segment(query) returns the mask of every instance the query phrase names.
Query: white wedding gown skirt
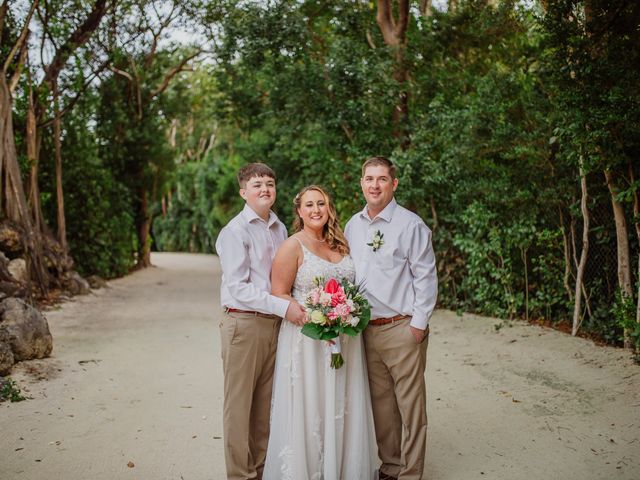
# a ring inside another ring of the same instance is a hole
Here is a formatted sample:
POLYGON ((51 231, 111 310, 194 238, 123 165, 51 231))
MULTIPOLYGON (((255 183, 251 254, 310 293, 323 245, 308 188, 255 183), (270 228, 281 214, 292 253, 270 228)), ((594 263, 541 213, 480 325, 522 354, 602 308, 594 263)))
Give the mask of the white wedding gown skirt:
MULTIPOLYGON (((327 342, 314 340, 303 335, 298 327, 285 320, 282 324, 279 336, 274 379, 269 442, 263 480, 372 480, 376 478, 378 463, 364 349, 362 337, 341 336, 340 342, 345 363, 340 369, 331 369, 330 364, 331 353, 327 342)), ((313 288, 313 277, 319 275, 327 280, 332 277, 338 279, 346 277, 354 281, 354 271, 352 259, 347 256, 338 264, 328 262, 314 255, 303 246, 304 260, 298 271, 292 295, 303 305, 306 293, 313 288)))

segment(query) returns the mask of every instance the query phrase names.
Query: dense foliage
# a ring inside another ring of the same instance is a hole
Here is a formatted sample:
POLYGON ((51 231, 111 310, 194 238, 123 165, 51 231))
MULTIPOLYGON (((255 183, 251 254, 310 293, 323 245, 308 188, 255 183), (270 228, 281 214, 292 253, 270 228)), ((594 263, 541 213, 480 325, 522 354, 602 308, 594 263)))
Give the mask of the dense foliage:
MULTIPOLYGON (((586 157, 593 215, 591 256, 587 264, 585 326, 617 344, 622 338, 621 322, 612 313, 616 291, 616 237, 603 170, 612 167, 625 190, 630 219, 630 192, 638 186, 629 184, 628 165, 638 170, 638 61, 632 66, 638 34, 631 29, 639 9, 630 5, 592 2, 602 31, 597 48, 578 16, 585 6, 582 2, 548 2, 546 9, 519 6, 518 2, 499 2, 495 8, 482 1, 464 2, 454 11, 412 16, 403 60, 410 74, 406 85, 393 81, 393 51, 386 47, 376 27, 374 5, 281 1, 267 7, 256 1, 240 5, 219 3, 210 8, 210 21, 222 22, 223 32, 215 47, 219 61, 211 71, 220 95, 216 97, 218 139, 203 160, 181 166, 175 192, 188 200, 173 201, 160 229, 166 245, 185 247, 187 235, 198 239, 187 244, 211 247, 217 231, 239 208, 233 178, 236 164, 261 159, 279 172, 279 214, 288 221, 292 218, 288 199, 306 183, 323 183, 333 192, 343 222, 361 206, 358 182, 360 161, 373 154, 390 155, 400 166, 399 200, 422 215, 433 229, 441 280, 440 302, 443 306, 508 318, 520 317, 561 320, 571 319, 576 265, 581 248, 580 177, 578 156, 586 157), (393 133, 392 118, 399 90, 408 91, 410 146, 403 148, 393 133)), ((639 253, 633 230, 627 231, 633 253, 639 253)))
MULTIPOLYGON (((584 276, 581 327, 619 345, 626 329, 628 339, 639 342, 637 311, 639 237, 637 205, 640 143, 640 7, 637 2, 558 0, 539 2, 469 0, 422 12, 413 1, 405 41, 389 47, 376 21, 376 2, 270 1, 205 1, 206 13, 198 18, 209 33, 200 42, 210 56, 193 71, 177 75, 162 96, 149 95, 167 70, 187 53, 176 48, 111 52, 113 68, 64 119, 64 174, 70 250, 82 271, 118 276, 133 264, 141 237, 137 234, 146 218, 152 219, 151 248, 212 253, 218 231, 242 207, 234 174, 241 164, 264 160, 279 175, 277 212, 288 225, 292 221, 291 198, 304 184, 321 183, 333 193, 342 222, 363 206, 359 187, 360 165, 370 155, 390 156, 400 167, 399 201, 420 214, 432 229, 440 276, 440 306, 502 317, 570 321, 573 314, 578 263, 582 250, 581 173, 587 184, 590 246, 584 276), (613 221, 612 202, 620 204, 626 225, 613 221), (620 269, 625 264, 621 238, 628 242, 626 284, 620 269), (125 71, 136 78, 138 102, 134 91, 125 71), (158 61, 143 68, 151 50, 158 61)), ((42 191, 47 218, 54 218, 52 168, 43 167, 42 191)))
MULTIPOLYGON (((115 170, 108 164, 108 158, 99 148, 101 140, 87 122, 87 117, 91 119, 100 99, 97 95, 87 95, 77 107, 65 117, 67 132, 62 145, 62 154, 64 159, 63 182, 66 190, 65 201, 69 245, 78 270, 83 275, 96 274, 110 278, 124 275, 132 268, 135 249, 135 238, 133 227, 133 216, 130 197, 131 193, 122 182, 118 181, 115 170)), ((41 182, 43 192, 55 192, 53 165, 49 162, 43 164, 41 182)), ((46 216, 51 219, 51 226, 56 227, 55 199, 51 194, 43 193, 43 206, 46 216)), ((45 156, 52 156, 50 141, 45 141, 43 147, 45 156)))

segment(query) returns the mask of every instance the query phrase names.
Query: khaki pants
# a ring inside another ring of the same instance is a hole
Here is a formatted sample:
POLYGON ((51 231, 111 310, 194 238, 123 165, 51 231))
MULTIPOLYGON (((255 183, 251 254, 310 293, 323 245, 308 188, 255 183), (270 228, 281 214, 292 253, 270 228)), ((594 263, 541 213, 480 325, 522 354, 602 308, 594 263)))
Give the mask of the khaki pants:
POLYGON ((221 345, 224 375, 224 404, 223 423, 226 467, 228 480, 260 479, 263 471, 269 434, 269 421, 276 350, 280 321, 277 317, 266 317, 240 313, 224 313, 220 323, 221 345))
POLYGON ((420 480, 423 474, 427 435, 426 391, 424 378, 428 335, 422 343, 417 343, 409 328, 410 318, 382 326, 368 326, 364 332, 364 337, 377 443, 382 464, 379 471, 403 480, 420 480))

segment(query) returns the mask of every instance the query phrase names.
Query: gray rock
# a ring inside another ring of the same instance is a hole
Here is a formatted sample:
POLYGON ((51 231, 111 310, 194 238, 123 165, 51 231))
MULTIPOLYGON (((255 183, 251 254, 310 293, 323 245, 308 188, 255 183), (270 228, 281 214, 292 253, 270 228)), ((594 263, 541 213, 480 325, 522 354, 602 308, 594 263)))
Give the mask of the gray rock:
POLYGON ((98 289, 106 287, 107 283, 104 279, 96 275, 92 275, 86 278, 86 279, 92 289, 98 289))
POLYGON ((52 339, 46 318, 36 309, 17 298, 8 298, 0 303, 0 329, 6 333, 15 361, 20 361, 48 357, 52 350, 52 339))
POLYGON ((6 331, 0 328, 0 376, 7 375, 9 374, 12 367, 15 362, 14 356, 9 342, 9 337, 6 331))
POLYGON ((16 258, 18 259, 11 260, 8 265, 8 270, 12 277, 19 282, 23 284, 27 283, 28 279, 27 269, 26 265, 26 261, 22 258, 16 258))
POLYGON ((67 289, 71 295, 84 295, 90 293, 91 289, 89 283, 76 272, 71 272, 71 273, 67 282, 67 289))

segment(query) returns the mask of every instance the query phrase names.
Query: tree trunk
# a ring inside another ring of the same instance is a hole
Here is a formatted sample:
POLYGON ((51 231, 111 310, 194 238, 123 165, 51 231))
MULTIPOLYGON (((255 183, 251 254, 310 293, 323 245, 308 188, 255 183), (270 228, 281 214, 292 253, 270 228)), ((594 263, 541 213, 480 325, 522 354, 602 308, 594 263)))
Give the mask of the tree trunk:
POLYGON ((409 95, 407 83, 408 81, 408 73, 404 59, 404 49, 399 49, 396 56, 396 63, 394 77, 399 87, 398 96, 398 100, 393 112, 393 121, 394 129, 393 136, 399 140, 402 150, 406 150, 410 146, 411 142, 409 123, 409 95))
MULTIPOLYGON (((609 170, 605 170, 604 172, 608 188, 610 192, 616 230, 617 250, 617 270, 619 287, 624 298, 633 298, 633 293, 631 283, 631 272, 628 233, 624 209, 623 205, 617 200, 617 190, 614 184, 613 173, 609 170)), ((624 344, 625 348, 632 348, 633 345, 627 331, 625 331, 624 340, 624 344)))
MULTIPOLYGON (((0 72, 0 216, 14 223, 21 231, 27 269, 27 294, 30 298, 32 291, 31 279, 35 279, 42 294, 46 294, 49 279, 44 264, 42 249, 42 238, 39 231, 34 226, 29 210, 26 193, 24 188, 16 149, 12 115, 13 111, 12 89, 17 86, 27 54, 27 41, 29 34, 29 23, 38 4, 37 0, 31 4, 19 36, 7 56, 0 72), (12 75, 9 74, 12 63, 16 63, 12 75)), ((9 2, 4 1, 0 9, 0 32, 4 27, 4 22, 9 2)))
POLYGON ((561 230, 563 238, 564 264, 565 263, 564 269, 563 284, 566 292, 567 292, 569 300, 573 300, 573 294, 569 285, 569 281, 571 270, 571 256, 569 239, 566 230, 564 222, 564 217, 561 206, 559 209, 560 221, 561 230))
POLYGON ((38 144, 33 96, 33 90, 29 84, 27 117, 26 126, 26 133, 25 137, 27 158, 30 164, 29 185, 29 192, 28 199, 33 219, 34 227, 39 233, 42 233, 43 227, 38 180, 38 144))
MULTIPOLYGON (((136 268, 145 268, 151 266, 150 255, 150 236, 151 217, 148 210, 148 205, 147 192, 145 187, 139 187, 138 210, 136 217, 138 243, 138 256, 136 268)), ((141 184, 144 183, 144 179, 140 179, 141 184)))
POLYGON ((528 247, 526 248, 522 247, 521 250, 521 257, 523 261, 524 268, 525 282, 525 317, 526 321, 529 321, 529 291, 528 268, 528 262, 527 255, 528 247))
POLYGON ((61 133, 61 121, 57 83, 54 85, 54 119, 53 123, 54 135, 55 157, 56 190, 57 208, 57 232, 58 240, 64 252, 67 253, 66 228, 66 221, 64 209, 64 201, 62 177, 61 133))
POLYGON ((392 118, 393 124, 393 134, 399 141, 402 149, 406 149, 410 144, 410 132, 408 123, 409 117, 408 97, 409 97, 407 85, 408 77, 408 72, 405 61, 406 37, 409 18, 409 0, 398 0, 398 18, 394 18, 392 0, 378 0, 376 19, 386 45, 393 49, 395 63, 393 76, 398 85, 398 100, 394 109, 392 118))
POLYGON ((31 226, 30 217, 22 182, 15 146, 15 140, 12 121, 12 105, 11 96, 4 76, 0 76, 0 133, 2 144, 0 150, 0 177, 2 181, 0 191, 2 195, 2 214, 11 221, 21 224, 26 221, 31 226))
POLYGON ((581 323, 581 304, 584 272, 588 255, 589 245, 589 224, 588 197, 586 175, 583 165, 583 160, 581 157, 580 162, 581 192, 581 209, 583 217, 583 226, 582 249, 576 275, 575 298, 573 319, 572 328, 572 334, 574 337, 577 333, 581 323))
POLYGON ((439 225, 438 221, 438 217, 436 208, 434 198, 433 196, 430 196, 430 204, 433 221, 433 223, 431 226, 432 231, 434 232, 438 229, 439 225))
POLYGON ((27 261, 29 282, 27 287, 30 292, 32 274, 38 282, 38 286, 43 294, 48 290, 48 279, 44 266, 40 233, 33 226, 24 189, 15 146, 15 139, 12 120, 12 104, 11 95, 4 75, 0 75, 0 201, 2 208, 1 215, 14 222, 22 228, 24 236, 23 240, 27 261))
MULTIPOLYGON (((575 221, 572 217, 570 224, 570 230, 572 250, 574 265, 577 271, 579 265, 579 261, 577 257, 576 237, 575 230, 575 221)), ((587 293, 584 282, 580 282, 582 283, 581 289, 583 297, 584 297, 587 311, 590 317, 592 316, 592 312, 590 304, 590 297, 587 293)), ((572 293, 571 297, 573 300, 574 296, 572 293)))
POLYGON ((431 16, 432 12, 432 0, 421 0, 420 3, 420 12, 423 16, 427 17, 431 16))
POLYGON ((638 294, 637 299, 636 322, 640 323, 640 199, 635 184, 635 179, 633 169, 633 167, 630 162, 628 166, 629 170, 630 181, 633 189, 633 208, 635 229, 638 241, 638 294))

